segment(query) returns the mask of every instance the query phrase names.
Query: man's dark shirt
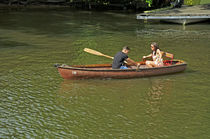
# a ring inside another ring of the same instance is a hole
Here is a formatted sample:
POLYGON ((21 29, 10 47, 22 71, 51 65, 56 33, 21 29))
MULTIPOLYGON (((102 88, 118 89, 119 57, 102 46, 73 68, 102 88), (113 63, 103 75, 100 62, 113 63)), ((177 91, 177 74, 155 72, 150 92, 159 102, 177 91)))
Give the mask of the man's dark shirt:
POLYGON ((122 52, 118 52, 115 56, 112 64, 112 68, 115 69, 119 69, 124 63, 124 61, 129 57, 124 53, 122 52))

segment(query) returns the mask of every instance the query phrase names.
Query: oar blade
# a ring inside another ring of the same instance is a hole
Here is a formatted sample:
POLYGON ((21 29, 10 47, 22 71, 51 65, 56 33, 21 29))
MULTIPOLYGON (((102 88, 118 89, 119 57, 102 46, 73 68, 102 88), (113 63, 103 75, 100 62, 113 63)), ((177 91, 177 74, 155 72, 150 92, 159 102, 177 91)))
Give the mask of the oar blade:
POLYGON ((84 48, 84 51, 89 53, 101 56, 103 56, 103 54, 99 52, 88 48, 84 48))
POLYGON ((95 50, 93 50, 89 48, 84 48, 84 51, 95 55, 102 56, 113 59, 113 57, 109 56, 95 50))

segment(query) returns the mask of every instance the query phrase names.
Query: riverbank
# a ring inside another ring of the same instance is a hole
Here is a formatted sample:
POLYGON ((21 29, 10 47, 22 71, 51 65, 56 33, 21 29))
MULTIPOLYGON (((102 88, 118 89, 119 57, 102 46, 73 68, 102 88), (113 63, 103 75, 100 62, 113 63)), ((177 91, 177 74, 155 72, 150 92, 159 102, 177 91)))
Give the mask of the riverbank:
POLYGON ((70 5, 57 5, 47 4, 43 4, 35 5, 37 4, 30 5, 16 4, 11 5, 5 4, 0 4, 0 10, 13 9, 30 8, 28 9, 32 8, 30 9, 46 8, 69 8, 72 6, 70 5))
POLYGON ((31 9, 38 8, 68 8, 75 9, 94 10, 100 11, 103 10, 114 10, 133 11, 143 11, 162 7, 167 6, 171 3, 167 2, 155 3, 152 5, 149 4, 145 1, 138 1, 114 2, 109 1, 107 2, 100 1, 98 2, 87 2, 81 1, 63 2, 39 2, 21 1, 17 1, 15 2, 0 2, 0 10, 11 9, 16 9, 27 8, 31 9))
POLYGON ((180 7, 182 8, 176 8, 165 10, 149 12, 142 13, 137 15, 137 19, 144 20, 159 20, 167 22, 177 23, 185 25, 185 24, 189 24, 194 23, 206 21, 210 19, 210 4, 206 4, 204 5, 186 6, 187 5, 180 7))

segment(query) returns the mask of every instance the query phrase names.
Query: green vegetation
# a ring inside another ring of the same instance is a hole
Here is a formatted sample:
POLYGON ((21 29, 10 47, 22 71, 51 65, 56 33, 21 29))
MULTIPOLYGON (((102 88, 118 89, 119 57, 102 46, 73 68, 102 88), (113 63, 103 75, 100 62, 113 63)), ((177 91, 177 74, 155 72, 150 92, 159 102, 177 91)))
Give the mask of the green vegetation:
POLYGON ((185 0, 184 3, 186 5, 196 5, 200 4, 200 1, 202 0, 185 0))
POLYGON ((60 5, 69 6, 77 8, 94 9, 122 9, 127 10, 125 9, 142 10, 154 8, 161 8, 167 6, 168 6, 172 3, 176 3, 182 1, 181 3, 183 3, 186 5, 193 5, 210 3, 210 0, 1 0, 0 3, 0 4, 9 5, 7 6, 17 5, 21 6, 22 5, 26 6, 29 5, 60 5))
POLYGON ((139 10, 145 10, 153 8, 158 8, 170 5, 170 0, 1 0, 0 3, 0 4, 9 5, 7 6, 19 5, 17 6, 25 5, 23 6, 34 5, 38 6, 41 5, 60 5, 69 6, 77 8, 88 9, 101 9, 99 10, 108 9, 125 10, 129 10, 129 9, 138 11, 139 10))
POLYGON ((205 4, 210 4, 210 0, 184 0, 184 4, 187 5, 192 5, 205 4))
POLYGON ((152 0, 146 0, 146 3, 148 3, 148 5, 150 8, 152 4, 152 0))

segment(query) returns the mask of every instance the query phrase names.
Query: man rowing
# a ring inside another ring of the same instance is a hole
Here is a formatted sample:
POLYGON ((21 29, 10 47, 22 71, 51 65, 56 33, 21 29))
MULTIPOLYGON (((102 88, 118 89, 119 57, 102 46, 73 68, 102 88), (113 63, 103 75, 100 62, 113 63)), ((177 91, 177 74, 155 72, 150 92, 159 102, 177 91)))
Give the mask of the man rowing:
POLYGON ((130 49, 129 47, 125 46, 124 46, 122 50, 123 51, 118 52, 114 57, 114 59, 112 65, 112 69, 128 69, 128 68, 125 63, 126 61, 126 63, 130 63, 137 66, 137 68, 140 64, 129 58, 127 54, 129 53, 130 49))

